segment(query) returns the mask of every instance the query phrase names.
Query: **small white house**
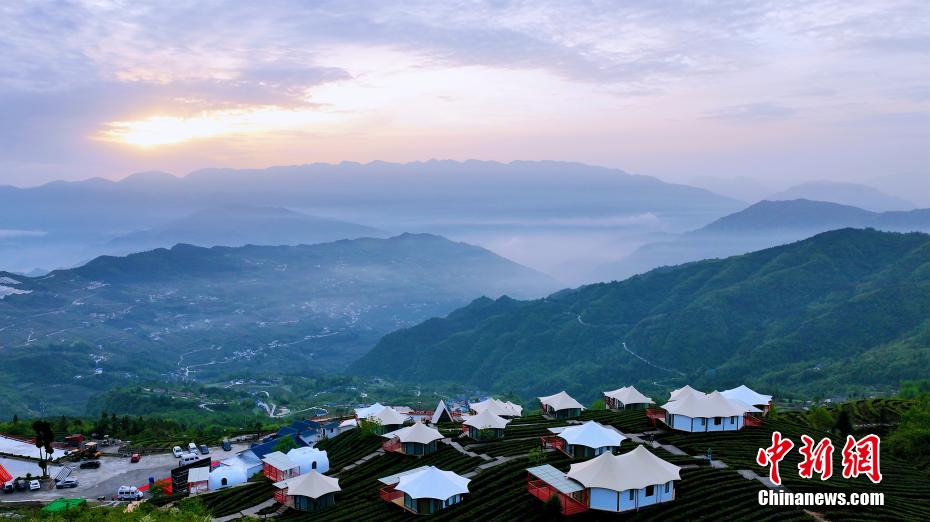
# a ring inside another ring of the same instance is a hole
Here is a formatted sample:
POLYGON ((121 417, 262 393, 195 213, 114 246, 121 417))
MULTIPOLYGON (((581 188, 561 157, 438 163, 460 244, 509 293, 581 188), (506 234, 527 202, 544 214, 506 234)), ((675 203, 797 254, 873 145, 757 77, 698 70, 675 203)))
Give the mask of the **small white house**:
POLYGON ((725 431, 735 431, 741 429, 744 425, 744 414, 754 412, 761 412, 757 408, 727 399, 716 391, 709 394, 703 394, 699 392, 680 394, 678 399, 669 402, 662 407, 666 411, 664 422, 673 429, 690 432, 725 431))
POLYGON ((565 427, 548 428, 554 435, 555 440, 551 437, 544 438, 544 444, 553 446, 575 459, 586 459, 606 453, 618 451, 622 442, 626 437, 614 428, 605 426, 593 421, 588 421, 582 424, 565 427))
POLYGON ((623 409, 644 409, 655 402, 652 399, 642 394, 633 385, 610 391, 606 391, 603 393, 606 406, 610 409, 622 410, 623 409))
POLYGON ((294 463, 298 465, 300 474, 305 474, 312 470, 315 470, 320 473, 326 473, 329 469, 329 462, 327 452, 313 447, 302 447, 298 448, 294 448, 287 452, 287 457, 294 463))
POLYGON ((588 504, 591 509, 615 512, 628 511, 673 500, 675 496, 674 480, 680 480, 680 468, 659 458, 640 445, 632 451, 621 455, 606 453, 588 461, 571 465, 567 477, 583 485, 587 491, 588 504))
POLYGON ((205 493, 209 491, 210 469, 208 466, 202 466, 188 469, 188 490, 190 495, 196 495, 201 493, 205 493))
POLYGON ((550 396, 538 397, 542 407, 543 413, 558 418, 567 418, 579 416, 584 408, 580 403, 565 392, 565 390, 550 396))
POLYGON ((221 465, 210 471, 209 477, 209 489, 213 491, 242 484, 247 481, 247 470, 241 466, 227 465, 221 465))

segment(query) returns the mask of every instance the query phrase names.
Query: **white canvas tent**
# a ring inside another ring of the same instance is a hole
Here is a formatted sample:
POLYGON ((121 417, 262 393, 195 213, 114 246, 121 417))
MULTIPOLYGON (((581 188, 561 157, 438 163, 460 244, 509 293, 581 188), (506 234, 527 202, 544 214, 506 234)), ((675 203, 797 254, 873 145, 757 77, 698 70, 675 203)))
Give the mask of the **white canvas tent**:
POLYGON ((342 491, 338 483, 338 479, 324 475, 312 469, 310 472, 282 481, 274 483, 274 486, 280 489, 287 488, 287 496, 303 496, 315 499, 327 494, 342 491))
POLYGON ((640 392, 634 386, 627 386, 615 390, 603 392, 606 399, 607 398, 609 403, 613 402, 616 407, 625 407, 631 405, 646 405, 654 403, 654 401, 640 392))
POLYGON ((768 406, 772 399, 772 395, 763 395, 751 389, 744 385, 724 391, 720 394, 728 399, 742 403, 751 406, 768 406))
POLYGON ((451 411, 442 399, 440 399, 430 419, 430 424, 436 424, 442 421, 443 417, 447 416, 450 422, 456 420, 451 411))
POLYGON ((445 500, 453 496, 467 493, 470 480, 450 471, 443 471, 431 465, 414 473, 406 474, 400 477, 395 489, 405 493, 414 499, 425 498, 445 500))
POLYGON ((622 442, 626 437, 616 430, 602 425, 594 421, 588 421, 583 424, 567 427, 558 431, 558 436, 566 441, 567 444, 584 446, 595 449, 606 447, 619 447, 622 442))
POLYGON ((669 401, 673 401, 681 399, 695 394, 704 395, 704 393, 691 387, 690 385, 686 385, 683 387, 675 390, 671 392, 669 401))
POLYGON ((620 455, 614 455, 610 453, 605 453, 591 460, 571 465, 567 477, 580 483, 587 488, 601 488, 619 492, 629 490, 639 490, 647 486, 663 484, 673 480, 680 480, 680 468, 661 459, 639 445, 633 451, 620 455))
POLYGON ((518 417, 522 415, 522 407, 510 401, 503 401, 493 398, 489 398, 484 401, 469 404, 469 408, 477 414, 487 410, 496 415, 503 417, 518 417))
POLYGON ((543 407, 544 411, 559 414, 556 412, 578 410, 579 412, 585 408, 576 400, 569 395, 564 391, 549 396, 539 397, 538 398, 543 407))
POLYGON ((427 444, 445 437, 436 429, 426 426, 419 422, 415 422, 413 425, 406 427, 381 435, 387 439, 397 438, 403 443, 410 443, 427 444))
POLYGON ((476 415, 468 417, 463 423, 467 426, 473 427, 480 430, 487 429, 504 429, 510 421, 500 416, 493 413, 488 409, 484 409, 476 415))

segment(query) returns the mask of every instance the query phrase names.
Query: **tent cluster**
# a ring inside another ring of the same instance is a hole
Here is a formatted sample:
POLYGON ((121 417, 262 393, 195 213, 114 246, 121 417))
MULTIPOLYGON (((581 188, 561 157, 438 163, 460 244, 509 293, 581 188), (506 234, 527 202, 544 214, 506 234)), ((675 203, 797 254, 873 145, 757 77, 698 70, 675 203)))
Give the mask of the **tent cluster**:
POLYGON ((469 404, 470 411, 474 414, 479 414, 486 411, 498 416, 507 418, 514 417, 518 417, 522 415, 522 407, 510 401, 503 401, 493 398, 489 398, 483 401, 469 404))
POLYGON ((401 413, 394 408, 377 403, 365 408, 359 408, 355 410, 355 416, 357 423, 368 422, 373 424, 377 433, 381 434, 396 430, 410 420, 410 416, 401 413))

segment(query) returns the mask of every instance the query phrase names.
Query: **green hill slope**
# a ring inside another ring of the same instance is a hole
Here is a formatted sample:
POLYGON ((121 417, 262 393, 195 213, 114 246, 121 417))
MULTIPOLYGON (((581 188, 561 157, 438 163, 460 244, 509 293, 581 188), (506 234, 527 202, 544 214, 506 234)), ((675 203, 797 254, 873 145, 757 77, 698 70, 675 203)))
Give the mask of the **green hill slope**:
POLYGON ((420 381, 460 381, 487 389, 512 390, 528 397, 565 388, 587 402, 604 390, 633 382, 655 392, 685 382, 709 388, 722 388, 745 382, 770 392, 838 394, 847 391, 895 387, 900 380, 926 376, 930 363, 930 235, 845 229, 827 232, 804 241, 731 258, 698 262, 654 271, 619 282, 591 285, 530 302, 480 299, 442 319, 434 319, 384 337, 373 350, 353 366, 360 373, 420 381))

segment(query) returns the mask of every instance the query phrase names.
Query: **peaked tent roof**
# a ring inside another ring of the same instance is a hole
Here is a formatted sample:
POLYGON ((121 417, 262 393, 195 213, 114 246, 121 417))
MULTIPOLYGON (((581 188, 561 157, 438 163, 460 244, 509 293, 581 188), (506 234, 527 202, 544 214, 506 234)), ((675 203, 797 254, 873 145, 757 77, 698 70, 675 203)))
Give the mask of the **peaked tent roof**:
POLYGON ((365 419, 370 417, 378 413, 383 410, 385 406, 379 403, 374 404, 363 408, 356 408, 355 411, 357 418, 361 419, 365 419))
POLYGON ((675 390, 671 392, 669 401, 678 400, 685 397, 689 395, 698 394, 702 394, 704 393, 693 388, 689 385, 686 385, 683 387, 675 390))
POLYGON ((388 426, 392 424, 402 424, 406 422, 409 417, 400 413, 390 406, 386 406, 380 411, 364 418, 369 419, 374 419, 381 423, 382 426, 388 426))
POLYGON ((754 406, 730 399, 726 398, 721 392, 715 390, 708 395, 708 397, 714 400, 722 400, 727 402, 735 409, 744 413, 750 412, 757 413, 763 411, 754 406))
POLYGON ((414 499, 423 498, 429 498, 441 500, 445 500, 455 495, 468 493, 468 484, 470 480, 450 471, 444 471, 432 466, 428 466, 424 470, 401 476, 395 489, 404 492, 414 499))
POLYGON ((668 413, 684 415, 692 418, 699 417, 707 418, 718 417, 741 416, 747 412, 759 410, 751 406, 728 400, 719 393, 705 394, 697 392, 686 394, 681 394, 679 399, 668 402, 663 407, 668 413))
POLYGON ((315 499, 327 494, 342 491, 338 483, 338 479, 320 474, 317 470, 312 470, 307 473, 282 481, 274 483, 274 486, 278 488, 288 488, 287 495, 303 496, 315 499))
POLYGON ((434 428, 426 426, 420 422, 416 422, 411 426, 406 427, 384 434, 383 437, 388 438, 398 438, 401 442, 406 443, 410 442, 415 443, 426 444, 444 438, 442 434, 434 428))
POLYGON ((503 401, 493 398, 489 398, 484 401, 469 404, 469 408, 473 410, 477 413, 487 410, 496 415, 504 417, 517 417, 522 415, 522 407, 510 401, 503 401))
POLYGON ((569 444, 574 445, 580 445, 592 448, 599 448, 609 446, 620 446, 621 442, 627 438, 624 435, 613 429, 602 425, 594 421, 588 421, 580 425, 575 425, 562 429, 557 435, 569 444))
POLYGON ((772 395, 763 395, 751 389, 744 385, 738 387, 721 392, 721 394, 728 399, 737 401, 750 406, 759 405, 768 405, 772 399, 772 395))
POLYGON ((661 459, 640 445, 628 453, 616 456, 610 453, 606 453, 587 461, 571 465, 567 477, 577 481, 587 488, 604 488, 616 491, 623 491, 631 489, 640 489, 650 485, 663 484, 672 480, 680 480, 680 468, 661 459))
POLYGON ((490 409, 483 409, 478 414, 468 417, 463 424, 479 429, 504 429, 510 421, 492 413, 490 409))
POLYGON ((441 398, 438 403, 430 420, 431 424, 435 424, 442 421, 443 415, 444 414, 449 417, 449 421, 455 420, 451 412, 441 398))
POLYGON ((585 409, 580 403, 570 396, 564 391, 560 391, 559 393, 549 396, 540 397, 538 398, 542 404, 552 406, 555 410, 574 409, 585 409))
POLYGON ((632 386, 627 386, 611 391, 604 392, 604 395, 622 402, 623 404, 654 403, 654 401, 640 392, 632 386))
POLYGON ((275 451, 267 454, 262 458, 262 462, 266 463, 280 470, 288 470, 299 466, 299 464, 290 459, 287 455, 279 451, 275 451))

